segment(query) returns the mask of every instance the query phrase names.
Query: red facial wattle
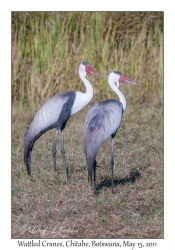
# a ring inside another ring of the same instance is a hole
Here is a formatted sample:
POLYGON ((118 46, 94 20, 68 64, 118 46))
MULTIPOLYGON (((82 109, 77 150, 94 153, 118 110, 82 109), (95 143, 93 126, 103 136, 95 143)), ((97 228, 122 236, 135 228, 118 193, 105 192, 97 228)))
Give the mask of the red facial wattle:
POLYGON ((129 80, 125 75, 120 75, 119 82, 120 84, 126 81, 126 80, 130 81, 129 80))
POLYGON ((88 77, 90 75, 88 74, 94 73, 94 69, 93 71, 92 67, 88 66, 86 66, 86 73, 88 77))
POLYGON ((119 84, 124 83, 122 82, 126 82, 136 86, 140 87, 140 85, 132 81, 125 76, 126 75, 121 74, 119 80, 119 84))
POLYGON ((86 71, 86 77, 90 76, 88 75, 90 74, 94 74, 96 77, 101 78, 101 76, 94 72, 93 68, 91 66, 87 66, 85 67, 86 71))

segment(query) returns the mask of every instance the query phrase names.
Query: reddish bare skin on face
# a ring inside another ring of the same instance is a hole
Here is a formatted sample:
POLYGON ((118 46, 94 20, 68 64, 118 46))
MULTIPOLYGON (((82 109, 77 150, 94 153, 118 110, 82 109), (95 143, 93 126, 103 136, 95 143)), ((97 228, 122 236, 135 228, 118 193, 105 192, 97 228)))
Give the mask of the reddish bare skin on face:
POLYGON ((85 66, 86 73, 87 75, 86 76, 87 78, 90 74, 94 74, 96 77, 101 78, 101 76, 96 73, 95 72, 91 66, 85 66))
POLYGON ((92 67, 88 66, 85 66, 86 70, 87 76, 88 77, 90 73, 94 73, 94 69, 93 71, 92 67))
POLYGON ((132 81, 124 75, 122 74, 121 73, 119 80, 119 84, 120 84, 124 82, 126 82, 136 86, 140 87, 140 85, 132 81))
POLYGON ((121 83, 125 82, 125 80, 131 81, 124 75, 120 75, 119 81, 120 85, 121 83))

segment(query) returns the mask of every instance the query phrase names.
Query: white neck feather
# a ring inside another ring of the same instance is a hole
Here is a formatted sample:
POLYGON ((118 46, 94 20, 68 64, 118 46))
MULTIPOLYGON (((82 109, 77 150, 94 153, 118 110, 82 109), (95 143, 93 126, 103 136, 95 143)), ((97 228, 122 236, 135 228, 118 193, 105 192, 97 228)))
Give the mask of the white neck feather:
POLYGON ((80 78, 83 82, 86 88, 86 93, 85 93, 87 97, 89 100, 90 101, 93 97, 93 89, 91 84, 88 80, 83 73, 84 72, 79 71, 79 76, 80 78))
POLYGON ((116 93, 119 98, 119 99, 123 106, 123 111, 125 111, 126 107, 126 100, 124 96, 120 90, 118 88, 115 83, 116 81, 116 75, 115 77, 114 73, 113 73, 109 75, 108 78, 108 83, 111 89, 116 93))
POLYGON ((86 88, 86 92, 84 93, 77 91, 76 90, 76 95, 74 103, 71 110, 71 116, 78 112, 79 111, 83 108, 90 102, 93 97, 93 89, 91 84, 85 76, 83 72, 79 70, 79 76, 80 78, 83 82, 86 88))

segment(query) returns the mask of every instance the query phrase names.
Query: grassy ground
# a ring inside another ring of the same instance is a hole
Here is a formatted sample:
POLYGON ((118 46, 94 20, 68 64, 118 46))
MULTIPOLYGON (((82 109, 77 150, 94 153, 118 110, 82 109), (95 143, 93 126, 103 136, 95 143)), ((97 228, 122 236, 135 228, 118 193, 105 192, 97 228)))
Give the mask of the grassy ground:
POLYGON ((144 106, 140 108, 139 112, 136 112, 133 107, 128 106, 124 115, 123 122, 117 134, 115 144, 115 190, 113 195, 111 192, 111 174, 109 161, 110 155, 110 139, 103 144, 99 152, 97 159, 98 164, 97 173, 97 186, 98 192, 97 196, 93 196, 93 191, 87 179, 87 172, 85 158, 83 151, 83 127, 85 115, 90 107, 90 105, 78 114, 71 118, 68 123, 65 132, 65 146, 69 178, 67 184, 64 177, 62 161, 60 151, 60 138, 58 139, 57 148, 57 164, 58 172, 54 173, 52 169, 52 147, 54 135, 54 130, 49 131, 37 141, 33 149, 32 158, 32 176, 29 177, 23 162, 23 138, 27 128, 29 121, 18 119, 18 122, 14 123, 12 129, 12 238, 54 238, 163 238, 163 233, 163 120, 162 115, 163 111, 161 106, 144 106))

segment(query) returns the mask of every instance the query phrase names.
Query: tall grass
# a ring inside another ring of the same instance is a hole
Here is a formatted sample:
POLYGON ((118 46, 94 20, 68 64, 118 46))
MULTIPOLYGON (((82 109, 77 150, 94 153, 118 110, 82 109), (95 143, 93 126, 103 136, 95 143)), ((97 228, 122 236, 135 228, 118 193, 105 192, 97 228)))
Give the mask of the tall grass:
POLYGON ((114 95, 107 85, 107 75, 114 70, 119 70, 135 81, 141 84, 141 88, 128 88, 127 84, 122 87, 123 91, 127 91, 127 99, 132 98, 132 101, 141 103, 151 100, 152 96, 161 96, 162 90, 163 68, 163 12, 12 12, 12 97, 13 105, 20 104, 21 109, 26 105, 32 107, 33 103, 36 109, 47 100, 57 94, 70 90, 75 90, 84 91, 84 87, 80 80, 77 73, 80 62, 87 61, 91 64, 95 71, 101 75, 102 79, 97 81, 92 76, 90 79, 94 88, 94 99, 99 101, 108 98, 114 97, 114 95))

